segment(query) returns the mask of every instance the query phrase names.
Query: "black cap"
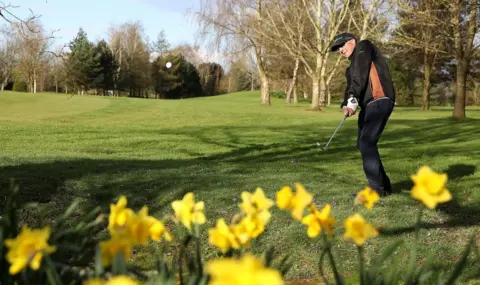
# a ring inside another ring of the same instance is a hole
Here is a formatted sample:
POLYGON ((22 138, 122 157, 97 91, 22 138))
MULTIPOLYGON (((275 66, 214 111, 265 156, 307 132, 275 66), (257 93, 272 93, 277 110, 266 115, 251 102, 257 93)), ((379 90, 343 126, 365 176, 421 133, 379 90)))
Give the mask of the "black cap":
POLYGON ((347 42, 352 39, 356 39, 354 35, 350 33, 341 33, 336 36, 330 49, 332 52, 336 51, 347 42))

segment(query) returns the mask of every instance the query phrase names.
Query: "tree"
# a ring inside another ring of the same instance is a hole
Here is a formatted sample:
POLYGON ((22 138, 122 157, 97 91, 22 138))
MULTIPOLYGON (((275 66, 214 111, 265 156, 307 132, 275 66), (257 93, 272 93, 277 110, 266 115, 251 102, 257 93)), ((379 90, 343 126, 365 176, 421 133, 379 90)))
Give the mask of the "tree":
POLYGON ((1 87, 0 91, 3 92, 5 87, 12 78, 13 76, 15 67, 18 63, 18 54, 20 47, 18 39, 15 35, 15 30, 10 27, 12 26, 4 26, 1 33, 2 33, 3 37, 0 43, 0 81, 1 87))
POLYGON ((391 40, 391 44, 396 46, 400 50, 412 56, 418 55, 423 63, 423 91, 422 110, 429 110, 430 106, 430 92, 433 69, 436 64, 440 62, 440 59, 446 55, 446 37, 445 33, 439 32, 448 29, 445 25, 445 18, 448 12, 448 7, 440 1, 434 0, 395 0, 399 10, 399 27, 394 30, 394 35, 391 40))
POLYGON ((179 99, 199 96, 202 94, 202 90, 199 73, 194 65, 186 60, 181 54, 177 55, 169 54, 170 55, 157 57, 157 58, 152 64, 152 81, 155 93, 155 98, 172 99, 179 99), (167 62, 171 62, 172 66, 169 68, 165 67, 167 62))
POLYGON ((265 9, 265 0, 201 0, 201 11, 195 14, 201 28, 201 34, 209 36, 211 31, 215 36, 214 42, 218 47, 225 43, 225 48, 236 53, 249 49, 254 50, 256 65, 261 83, 261 104, 270 105, 270 85, 268 76, 267 63, 267 53, 264 47, 264 39, 261 31, 266 27, 263 25, 264 19, 265 9))
POLYGON ((157 56, 161 56, 165 55, 170 48, 170 45, 165 35, 165 30, 164 32, 163 28, 157 36, 157 39, 151 44, 150 48, 157 56))
POLYGON ((94 82, 98 71, 98 60, 95 56, 94 51, 94 45, 88 40, 87 35, 81 27, 75 39, 70 44, 70 49, 71 51, 68 58, 68 73, 77 91, 83 95, 85 90, 88 90, 94 82))
POLYGON ((117 92, 121 90, 128 92, 129 97, 148 97, 147 91, 151 84, 150 73, 150 53, 146 42, 142 24, 138 21, 134 22, 129 22, 125 23, 120 26, 110 28, 109 43, 113 55, 117 62, 117 66, 114 87, 117 92))
POLYGON ((198 70, 200 77, 200 81, 202 86, 203 92, 206 96, 218 95, 218 92, 221 80, 222 80, 224 75, 224 71, 221 65, 217 63, 213 63, 207 62, 209 63, 203 63, 198 66, 198 70))
POLYGON ((114 83, 115 73, 117 69, 117 63, 114 57, 112 52, 108 46, 107 42, 104 40, 99 41, 94 49, 94 52, 96 60, 96 66, 97 66, 93 84, 94 87, 103 90, 103 95, 106 95, 108 90, 112 90, 114 87, 114 83))
POLYGON ((50 36, 46 36, 40 23, 36 21, 31 21, 27 23, 28 29, 26 30, 21 30, 21 27, 16 26, 16 31, 17 39, 21 47, 18 54, 19 56, 19 61, 17 67, 17 73, 20 78, 28 83, 30 92, 36 93, 37 89, 37 80, 39 75, 42 71, 42 67, 44 66, 44 62, 47 61, 48 49, 53 43, 53 31, 50 36))
POLYGON ((472 57, 479 46, 474 46, 474 42, 475 36, 478 31, 478 16, 478 9, 480 5, 480 0, 457 0, 453 1, 441 0, 448 3, 449 7, 449 16, 448 21, 451 25, 451 31, 453 36, 454 50, 456 65, 456 90, 455 103, 453 113, 453 118, 461 119, 466 117, 465 111, 466 103, 466 84, 468 73, 468 69, 472 57))

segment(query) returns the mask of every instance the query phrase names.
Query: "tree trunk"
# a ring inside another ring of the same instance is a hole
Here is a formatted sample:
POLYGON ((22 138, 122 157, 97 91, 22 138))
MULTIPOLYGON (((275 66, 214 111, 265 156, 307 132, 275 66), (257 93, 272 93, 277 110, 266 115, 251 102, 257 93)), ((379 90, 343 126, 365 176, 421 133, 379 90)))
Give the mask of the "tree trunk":
POLYGON ((456 71, 457 71, 456 82, 456 92, 454 109, 453 113, 453 117, 459 119, 466 117, 465 111, 466 101, 466 87, 467 71, 468 65, 466 59, 462 59, 457 62, 456 71))
POLYGON ((326 93, 327 91, 327 106, 330 106, 331 104, 331 96, 330 87, 329 89, 327 85, 326 93))
POLYGON ((33 76, 33 92, 35 95, 36 91, 37 85, 37 79, 36 72, 34 69, 33 76))
POLYGON ((270 100, 270 96, 269 83, 267 76, 262 72, 260 73, 261 87, 261 103, 264 104, 269 105, 271 104, 270 100))
POLYGON ((55 85, 56 93, 58 93, 58 81, 56 77, 55 79, 55 85))
POLYGON ((424 79, 423 90, 423 94, 422 111, 426 111, 430 109, 430 95, 431 79, 431 75, 432 65, 433 63, 429 54, 430 53, 425 53, 424 56, 424 79))
POLYGON ((311 108, 314 110, 320 110, 319 103, 319 97, 320 89, 319 78, 315 76, 312 76, 312 95, 311 108))
POLYGON ((286 103, 288 104, 291 103, 291 99, 292 91, 295 89, 297 80, 297 76, 299 67, 300 59, 296 58, 295 60, 295 64, 293 72, 293 77, 289 86, 287 93, 286 103))
POLYGON ((479 105, 480 101, 479 102, 480 92, 480 82, 474 82, 474 88, 473 92, 474 98, 474 105, 477 106, 479 105))
POLYGON ((227 93, 231 93, 231 83, 232 85, 231 80, 232 82, 231 76, 232 78, 231 73, 228 78, 228 89, 227 93))
POLYGON ((298 103, 298 99, 297 90, 296 85, 293 91, 294 103, 296 104, 298 103))

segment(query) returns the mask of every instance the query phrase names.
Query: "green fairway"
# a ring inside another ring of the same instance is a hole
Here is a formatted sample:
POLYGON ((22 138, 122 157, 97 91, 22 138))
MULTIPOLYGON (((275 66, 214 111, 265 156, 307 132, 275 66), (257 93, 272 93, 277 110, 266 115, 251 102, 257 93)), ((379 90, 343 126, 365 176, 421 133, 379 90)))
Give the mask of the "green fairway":
MULTIPOLYGON (((254 191, 256 187, 262 187, 270 199, 275 199, 275 193, 284 185, 300 182, 313 194, 318 205, 332 204, 332 212, 342 229, 338 231, 339 246, 335 248, 341 258, 342 270, 357 269, 356 251, 350 242, 342 240, 344 218, 358 211, 377 228, 396 229, 368 242, 366 252, 369 257, 397 237, 408 241, 396 256, 406 262, 418 203, 410 198, 411 176, 422 164, 427 164, 436 171, 449 173, 448 187, 456 200, 424 213, 424 226, 421 234, 419 265, 431 251, 436 255, 435 262, 440 267, 458 259, 470 235, 477 230, 477 245, 480 243, 480 108, 467 108, 467 120, 457 121, 451 119, 452 109, 445 107, 434 107, 432 111, 422 112, 417 108, 399 107, 395 109, 379 143, 383 164, 392 181, 395 194, 380 201, 371 212, 353 204, 352 194, 364 188, 366 181, 356 143, 357 116, 347 119, 325 153, 315 143, 326 143, 343 117, 337 102, 321 112, 308 111, 308 103, 285 105, 282 99, 273 99, 272 106, 262 106, 257 91, 175 101, 108 97, 4 92, 0 96, 0 203, 12 177, 20 183, 23 201, 41 202, 39 207, 23 216, 31 226, 41 218, 47 221, 62 213, 74 198, 80 197, 85 208, 101 205, 106 209, 122 194, 128 197, 130 206, 136 209, 148 204, 151 214, 159 217, 172 212, 170 203, 192 190, 197 200, 204 200, 207 223, 204 227, 204 241, 208 240, 206 229, 215 225, 216 219, 223 217, 229 221, 237 210, 241 191, 254 191)), ((273 206, 271 220, 259 244, 263 250, 267 244, 272 244, 280 255, 291 251, 295 263, 287 277, 293 280, 310 280, 319 278, 317 266, 320 251, 319 240, 309 240, 305 226, 293 220, 288 213, 273 206)), ((157 246, 153 244, 135 255, 133 262, 148 268, 154 265, 157 246)), ((202 247, 209 258, 217 252, 206 243, 202 247)), ((464 277, 480 273, 472 267, 465 272, 464 277)))

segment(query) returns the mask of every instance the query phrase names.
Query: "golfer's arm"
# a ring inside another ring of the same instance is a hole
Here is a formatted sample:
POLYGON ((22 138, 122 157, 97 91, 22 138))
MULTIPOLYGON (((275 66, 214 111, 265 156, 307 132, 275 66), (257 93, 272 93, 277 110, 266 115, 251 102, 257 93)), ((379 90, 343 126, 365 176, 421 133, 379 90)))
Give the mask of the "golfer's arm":
POLYGON ((358 47, 358 51, 356 55, 352 66, 353 68, 352 76, 350 84, 347 91, 346 96, 352 95, 358 100, 363 89, 366 85, 369 76, 369 72, 371 63, 371 48, 367 43, 362 42, 358 47))

